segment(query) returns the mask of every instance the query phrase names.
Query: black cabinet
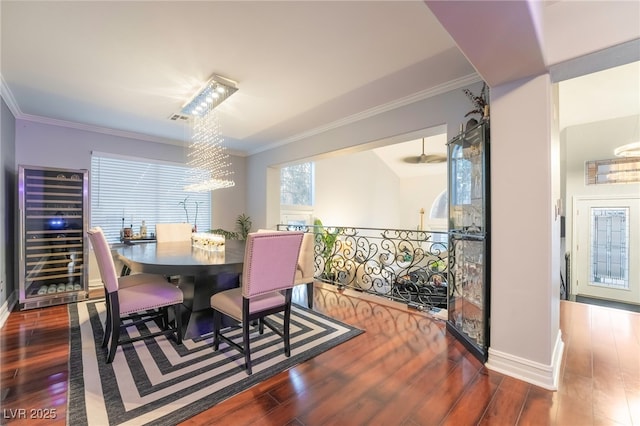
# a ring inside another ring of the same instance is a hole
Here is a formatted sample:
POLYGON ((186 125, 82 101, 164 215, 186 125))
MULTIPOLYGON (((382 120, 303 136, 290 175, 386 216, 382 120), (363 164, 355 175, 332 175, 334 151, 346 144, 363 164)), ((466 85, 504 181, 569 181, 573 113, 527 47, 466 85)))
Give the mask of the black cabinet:
POLYGON ((449 207, 449 288, 447 329, 457 338, 477 357, 484 363, 487 359, 489 343, 490 287, 490 228, 489 153, 490 131, 489 120, 484 121, 464 131, 448 142, 449 173, 448 182, 449 207))

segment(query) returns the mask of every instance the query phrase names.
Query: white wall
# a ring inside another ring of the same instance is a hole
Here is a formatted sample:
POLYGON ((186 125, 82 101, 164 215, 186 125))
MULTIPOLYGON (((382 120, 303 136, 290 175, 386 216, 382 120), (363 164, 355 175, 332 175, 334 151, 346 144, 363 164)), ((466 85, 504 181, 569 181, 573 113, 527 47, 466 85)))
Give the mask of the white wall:
POLYGON ((424 220, 423 225, 425 230, 442 230, 446 231, 448 223, 446 219, 438 220, 431 220, 429 217, 432 206, 441 193, 447 189, 447 173, 446 164, 438 165, 422 165, 422 167, 432 168, 437 168, 440 172, 412 178, 404 178, 398 188, 402 209, 400 213, 400 218, 401 228, 406 229, 416 229, 420 224, 420 208, 424 209, 424 220))
POLYGON ((491 262, 491 337, 488 367, 548 388, 555 388, 561 362, 562 346, 559 329, 559 217, 555 216, 555 202, 560 196, 559 167, 559 145, 554 141, 552 127, 557 124, 551 112, 555 94, 548 74, 493 88, 492 93, 491 165, 491 262))
MULTIPOLYGON (((217 229, 219 228, 232 231, 236 229, 236 220, 238 215, 245 214, 246 174, 246 164, 245 157, 230 156, 229 160, 231 164, 229 169, 233 171, 231 178, 235 183, 235 187, 213 191, 212 196, 212 229, 217 229)), ((252 227, 252 231, 258 228, 252 227)))
MULTIPOLYGON (((15 161, 16 165, 23 165, 83 169, 91 169, 91 151, 96 151, 149 159, 176 162, 183 162, 185 151, 181 146, 141 140, 53 125, 21 120, 16 120, 15 144, 16 150, 15 161)), ((245 177, 245 157, 230 156, 231 168, 236 185, 231 188, 215 191, 212 196, 212 227, 234 230, 236 216, 245 211, 245 194, 246 190, 245 177)), ((99 285, 99 276, 93 256, 90 251, 88 274, 90 284, 99 285)), ((11 258, 17 258, 17 253, 12 249, 11 258)))
POLYGON ((438 225, 446 230, 447 222, 443 220, 436 222, 429 220, 430 209, 438 196, 447 188, 447 169, 445 164, 410 165, 409 167, 420 167, 425 168, 423 176, 400 177, 377 155, 372 150, 315 161, 316 193, 314 216, 321 219, 325 225, 407 229, 417 229, 420 223, 419 209, 424 208, 424 229, 430 229, 430 225, 438 225))
POLYGON ((16 123, 16 164, 67 168, 90 169, 91 163, 91 151, 96 151, 167 161, 180 161, 184 156, 183 148, 174 145, 162 144, 72 128, 18 119, 16 123))
POLYGON ((12 303, 16 301, 18 287, 16 277, 16 265, 14 251, 16 205, 17 181, 15 162, 15 118, 1 97, 0 100, 0 211, 3 212, 0 222, 0 328, 8 315, 12 303))
MULTIPOLYGON (((443 125, 447 128, 448 139, 458 132, 460 124, 466 121, 464 114, 469 111, 469 102, 460 87, 429 98, 309 137, 295 143, 256 154, 247 158, 247 212, 254 220, 254 224, 259 227, 274 227, 279 221, 279 173, 267 173, 272 167, 307 159, 315 159, 331 153, 355 152, 389 144, 410 140, 410 137, 398 140, 399 135, 419 134, 420 131, 443 125)), ((466 86, 476 93, 480 91, 482 83, 466 86)))
MULTIPOLYGON (((561 133, 561 141, 566 152, 565 160, 566 174, 566 187, 564 196, 566 221, 566 249, 571 251, 573 236, 573 210, 576 197, 594 196, 611 197, 630 195, 637 196, 640 192, 640 183, 628 184, 585 185, 585 161, 600 160, 615 158, 613 151, 616 147, 639 140, 640 116, 632 116, 568 127, 561 133)), ((576 270, 576 257, 572 256, 572 269, 576 270)), ((572 274, 571 281, 576 279, 578 275, 572 274)), ((570 290, 573 294, 573 283, 569 283, 572 287, 570 290)))
MULTIPOLYGON (((556 125, 552 112, 554 94, 549 75, 496 87, 491 91, 492 117, 491 165, 492 215, 492 272, 491 344, 489 363, 492 368, 547 388, 554 388, 559 371, 562 351, 559 329, 559 218, 554 216, 556 200, 560 198, 558 138, 553 136, 552 126, 556 125)), ((270 180, 268 170, 273 166, 334 152, 351 151, 378 141, 445 124, 449 138, 456 133, 468 108, 468 102, 459 88, 382 114, 310 137, 295 144, 254 155, 248 158, 248 209, 253 217, 271 227, 277 222, 277 209, 272 224, 273 205, 277 200, 269 200, 266 194, 280 183, 276 178, 270 180)), ((479 84, 470 89, 475 93, 479 91, 479 84)))
POLYGON ((619 195, 636 195, 640 193, 640 184, 585 185, 585 162, 591 160, 615 159, 613 151, 616 147, 638 140, 638 131, 640 127, 640 116, 632 116, 568 127, 561 134, 562 142, 566 151, 566 190, 565 199, 566 203, 567 247, 571 247, 572 219, 571 215, 574 197, 598 195, 608 196, 619 195))
POLYGON ((402 206, 400 194, 397 190, 400 186, 400 180, 386 165, 380 158, 370 151, 323 160, 315 162, 316 192, 314 212, 314 216, 320 218, 325 225, 383 228, 401 227, 400 214, 402 206))
MULTIPOLYGON (((185 149, 181 146, 135 139, 24 120, 16 120, 16 164, 39 166, 84 169, 91 169, 91 151, 103 152, 162 161, 183 162, 185 157, 185 149)), ((245 157, 230 156, 230 161, 234 179, 236 183, 234 187, 213 192, 212 222, 213 226, 232 230, 235 226, 235 217, 245 211, 245 157)))

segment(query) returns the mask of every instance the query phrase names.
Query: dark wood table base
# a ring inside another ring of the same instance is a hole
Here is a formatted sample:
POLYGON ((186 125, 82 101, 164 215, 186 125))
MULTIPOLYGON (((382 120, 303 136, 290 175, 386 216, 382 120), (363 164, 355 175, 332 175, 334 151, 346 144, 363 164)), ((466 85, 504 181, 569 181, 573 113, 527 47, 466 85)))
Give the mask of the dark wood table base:
MULTIPOLYGON (((232 272, 223 272, 216 275, 187 276, 181 277, 178 286, 183 292, 184 298, 182 315, 183 331, 183 337, 187 339, 191 339, 199 337, 212 332, 213 328, 213 311, 210 305, 210 299, 212 295, 218 292, 238 287, 240 286, 239 279, 240 274, 232 272)), ((232 326, 237 322, 226 316, 223 319, 223 326, 232 326)))

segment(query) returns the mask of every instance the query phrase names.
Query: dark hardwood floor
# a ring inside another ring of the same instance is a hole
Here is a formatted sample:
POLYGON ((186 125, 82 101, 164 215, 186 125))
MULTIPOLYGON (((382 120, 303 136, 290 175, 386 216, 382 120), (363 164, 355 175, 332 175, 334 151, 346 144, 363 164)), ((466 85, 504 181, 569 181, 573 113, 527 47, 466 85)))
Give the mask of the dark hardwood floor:
MULTIPOLYGON (((444 323, 425 314, 407 310, 403 306, 319 285, 315 293, 315 309, 367 331, 360 336, 245 391, 186 421, 185 425, 243 424, 262 425, 472 425, 640 425, 640 314, 566 301, 561 301, 561 326, 565 347, 559 390, 551 392, 486 369, 445 331, 444 323)), ((66 419, 68 365, 68 321, 66 305, 23 312, 13 312, 0 332, 1 424, 64 424, 66 419), (54 408, 56 419, 36 419, 31 415, 42 416, 54 408), (16 414, 25 413, 27 419, 17 419, 16 414)))

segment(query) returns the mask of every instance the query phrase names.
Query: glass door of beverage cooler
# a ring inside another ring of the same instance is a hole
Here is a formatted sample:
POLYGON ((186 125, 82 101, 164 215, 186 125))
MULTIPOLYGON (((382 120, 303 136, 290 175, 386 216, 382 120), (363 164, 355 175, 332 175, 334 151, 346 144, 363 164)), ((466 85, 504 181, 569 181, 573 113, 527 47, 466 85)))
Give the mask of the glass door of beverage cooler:
POLYGON ((19 264, 20 284, 20 305, 22 309, 27 309, 70 302, 87 298, 87 273, 86 269, 87 249, 85 233, 87 226, 87 195, 88 172, 84 170, 74 170, 19 166, 20 244, 20 260, 19 264))

